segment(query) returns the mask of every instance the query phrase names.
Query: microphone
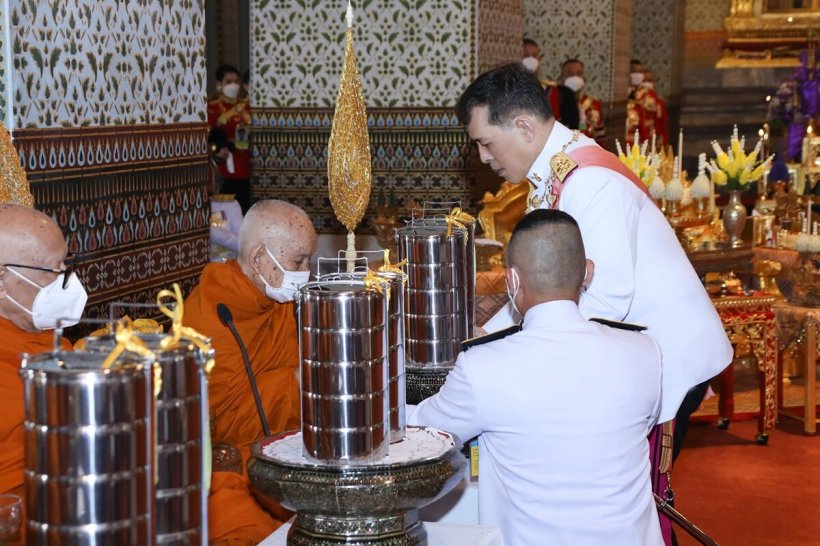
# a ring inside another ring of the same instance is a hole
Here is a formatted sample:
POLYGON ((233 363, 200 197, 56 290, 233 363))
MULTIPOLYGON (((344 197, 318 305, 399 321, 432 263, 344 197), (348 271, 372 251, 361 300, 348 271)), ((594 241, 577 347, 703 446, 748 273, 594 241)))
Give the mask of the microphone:
POLYGON ((232 313, 225 303, 218 303, 216 306, 217 315, 221 323, 230 330, 239 346, 256 405, 263 431, 266 437, 270 436, 270 432, 268 424, 263 408, 256 381, 252 371, 250 360, 247 352, 246 347, 234 325, 232 313))

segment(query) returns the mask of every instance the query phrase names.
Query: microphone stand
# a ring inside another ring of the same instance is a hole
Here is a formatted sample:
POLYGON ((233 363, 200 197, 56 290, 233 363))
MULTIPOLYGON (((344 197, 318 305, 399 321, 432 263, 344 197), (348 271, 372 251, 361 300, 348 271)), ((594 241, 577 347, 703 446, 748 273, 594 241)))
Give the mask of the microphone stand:
POLYGON ((229 328, 239 346, 246 371, 251 387, 260 420, 264 434, 267 438, 271 435, 260 397, 257 384, 252 370, 250 360, 244 343, 235 327, 230 309, 224 303, 218 303, 216 307, 218 316, 223 325, 229 328))

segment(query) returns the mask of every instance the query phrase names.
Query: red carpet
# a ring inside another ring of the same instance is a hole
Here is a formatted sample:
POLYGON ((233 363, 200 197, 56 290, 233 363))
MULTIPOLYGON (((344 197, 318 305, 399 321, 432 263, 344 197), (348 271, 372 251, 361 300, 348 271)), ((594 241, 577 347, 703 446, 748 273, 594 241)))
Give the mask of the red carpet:
MULTIPOLYGON (((672 477, 672 484, 677 494, 676 508, 722 546, 797 546, 820 545, 820 437, 803 435, 802 424, 790 419, 784 419, 770 435, 768 446, 755 445, 756 421, 733 422, 728 430, 721 430, 713 425, 692 425, 672 477)), ((681 530, 675 529, 681 546, 699 544, 681 530)))

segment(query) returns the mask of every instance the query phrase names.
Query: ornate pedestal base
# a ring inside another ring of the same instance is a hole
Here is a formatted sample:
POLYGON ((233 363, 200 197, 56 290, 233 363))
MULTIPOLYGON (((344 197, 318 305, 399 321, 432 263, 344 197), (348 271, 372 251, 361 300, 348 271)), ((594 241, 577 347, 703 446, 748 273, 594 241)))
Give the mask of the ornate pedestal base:
POLYGON ((466 462, 452 436, 437 430, 423 427, 408 427, 405 439, 390 445, 390 454, 378 463, 355 466, 336 466, 332 463, 313 463, 303 458, 301 432, 288 432, 261 440, 252 446, 253 460, 249 466, 249 477, 254 489, 298 513, 288 535, 288 546, 422 546, 427 544, 425 528, 418 518, 418 509, 434 501, 454 488, 460 480, 466 462))
POLYGON ((418 404, 422 401, 437 393, 446 380, 448 374, 452 368, 416 368, 406 367, 406 402, 409 404, 418 404))

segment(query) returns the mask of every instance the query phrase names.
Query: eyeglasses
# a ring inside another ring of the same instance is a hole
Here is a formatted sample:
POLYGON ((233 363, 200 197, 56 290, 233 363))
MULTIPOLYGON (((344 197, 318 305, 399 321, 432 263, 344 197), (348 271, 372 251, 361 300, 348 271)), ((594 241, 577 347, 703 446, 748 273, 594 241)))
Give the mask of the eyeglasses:
POLYGON ((27 269, 39 271, 49 272, 60 275, 61 273, 63 276, 62 289, 65 290, 68 285, 78 259, 76 256, 69 256, 62 261, 66 264, 65 269, 44 267, 10 263, 2 264, 5 267, 11 267, 27 269))

